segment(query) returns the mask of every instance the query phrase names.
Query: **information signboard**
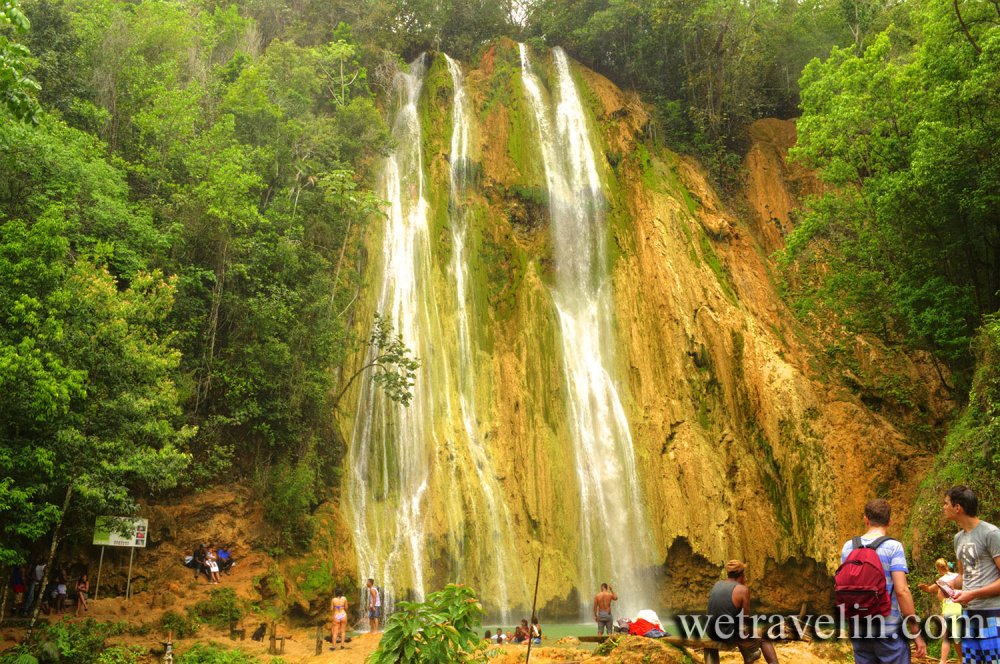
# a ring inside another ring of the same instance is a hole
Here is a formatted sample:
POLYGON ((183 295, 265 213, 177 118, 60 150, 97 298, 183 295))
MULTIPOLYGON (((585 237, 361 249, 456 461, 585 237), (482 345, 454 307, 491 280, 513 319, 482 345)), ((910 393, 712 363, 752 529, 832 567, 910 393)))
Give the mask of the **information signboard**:
POLYGON ((96 522, 93 541, 93 545, 141 548, 146 548, 148 528, 148 519, 125 517, 98 517, 96 522))

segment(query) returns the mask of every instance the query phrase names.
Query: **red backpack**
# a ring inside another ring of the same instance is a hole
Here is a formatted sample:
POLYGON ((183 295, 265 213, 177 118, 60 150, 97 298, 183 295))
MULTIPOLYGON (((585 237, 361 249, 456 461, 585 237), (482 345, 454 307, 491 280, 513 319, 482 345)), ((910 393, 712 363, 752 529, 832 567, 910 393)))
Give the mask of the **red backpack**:
POLYGON ((876 615, 889 616, 891 612, 891 598, 887 590, 884 568, 877 552, 878 547, 892 538, 883 536, 866 545, 862 544, 861 537, 856 537, 852 539, 853 549, 834 575, 836 602, 842 609, 847 618, 872 616, 876 615))

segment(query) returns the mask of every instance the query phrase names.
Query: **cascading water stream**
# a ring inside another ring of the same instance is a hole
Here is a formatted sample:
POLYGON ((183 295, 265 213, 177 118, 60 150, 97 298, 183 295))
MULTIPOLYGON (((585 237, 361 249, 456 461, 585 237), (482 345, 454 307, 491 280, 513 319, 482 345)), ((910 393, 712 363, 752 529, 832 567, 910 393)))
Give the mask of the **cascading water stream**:
MULTIPOLYGON (((393 323, 408 348, 421 360, 408 407, 391 401, 379 390, 371 372, 363 375, 349 455, 349 497, 361 580, 372 577, 385 588, 387 613, 397 595, 423 600, 429 579, 434 583, 453 581, 474 584, 491 614, 509 623, 512 604, 522 607, 528 602, 524 581, 515 573, 519 558, 510 534, 510 513, 480 430, 476 390, 476 347, 473 343, 467 253, 469 191, 465 183, 470 164, 471 127, 462 75, 458 64, 447 58, 455 92, 452 119, 449 219, 452 236, 452 255, 448 273, 455 285, 439 283, 443 271, 436 268, 433 254, 430 205, 425 174, 420 108, 425 69, 423 56, 397 77, 398 102, 392 132, 396 147, 385 161, 380 192, 389 203, 380 256, 382 262, 376 310, 393 323), (440 308, 453 300, 456 315, 452 321, 440 308)), ((373 361, 375 349, 369 349, 366 365, 373 361)))
MULTIPOLYGON (((390 612, 396 586, 409 588, 419 600, 424 597, 425 501, 430 483, 435 399, 433 365, 425 364, 417 374, 409 407, 390 401, 380 392, 369 374, 364 379, 358 401, 356 423, 349 455, 351 504, 357 556, 362 580, 373 576, 385 589, 385 610, 390 612)), ((426 276, 430 271, 428 212, 421 152, 421 131, 417 107, 425 70, 422 55, 410 67, 409 72, 396 74, 399 104, 392 132, 398 145, 386 161, 382 182, 383 195, 389 204, 382 250, 384 266, 376 309, 393 323, 409 349, 421 356, 427 348, 430 316, 426 304, 433 301, 426 276)), ((372 361, 376 349, 370 348, 366 364, 372 361)))
POLYGON ((581 543, 578 575, 583 598, 603 581, 610 581, 620 596, 618 611, 628 616, 651 604, 644 572, 656 562, 636 471, 631 432, 612 374, 616 363, 604 225, 605 201, 583 109, 563 50, 553 50, 556 79, 555 105, 547 104, 541 83, 534 73, 524 44, 520 46, 523 85, 537 126, 548 191, 556 278, 552 294, 559 318, 570 425, 579 490, 581 543))
POLYGON ((450 198, 449 205, 452 239, 452 273, 455 281, 456 319, 458 342, 458 390, 462 421, 472 464, 484 504, 485 514, 478 513, 478 500, 472 503, 476 512, 472 522, 504 526, 487 528, 490 546, 484 552, 485 573, 493 571, 496 584, 498 611, 503 623, 510 624, 511 594, 508 587, 510 578, 520 579, 520 599, 526 599, 523 577, 510 569, 518 558, 510 543, 511 521, 509 509, 492 470, 495 466, 486 451, 479 428, 477 410, 475 357, 471 332, 468 287, 469 275, 466 251, 468 228, 466 209, 467 179, 471 164, 469 149, 471 130, 463 75, 459 64, 446 54, 446 61, 453 84, 452 133, 450 149, 450 198))

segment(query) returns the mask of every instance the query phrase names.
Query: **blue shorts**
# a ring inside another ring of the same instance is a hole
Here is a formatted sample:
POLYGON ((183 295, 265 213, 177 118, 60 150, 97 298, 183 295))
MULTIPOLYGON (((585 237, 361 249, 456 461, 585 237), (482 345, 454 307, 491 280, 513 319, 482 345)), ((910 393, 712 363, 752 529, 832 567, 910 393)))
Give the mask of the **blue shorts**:
POLYGON ((889 636, 882 638, 854 638, 850 640, 854 651, 855 664, 910 664, 911 660, 910 641, 902 632, 901 625, 889 636))
POLYGON ((1000 664, 1000 611, 985 611, 965 610, 965 617, 969 619, 968 626, 968 633, 962 635, 962 664, 1000 664), (979 629, 979 616, 982 621, 982 629, 979 629))

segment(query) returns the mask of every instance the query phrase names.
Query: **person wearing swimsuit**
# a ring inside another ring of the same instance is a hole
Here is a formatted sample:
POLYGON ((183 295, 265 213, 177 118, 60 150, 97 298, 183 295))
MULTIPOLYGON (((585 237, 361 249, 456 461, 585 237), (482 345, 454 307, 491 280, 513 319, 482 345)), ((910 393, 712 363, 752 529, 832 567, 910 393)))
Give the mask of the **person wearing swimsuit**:
POLYGON ((333 618, 331 630, 331 649, 336 649, 338 629, 341 640, 341 650, 345 647, 347 612, 348 603, 341 589, 337 588, 335 592, 335 596, 331 602, 331 609, 333 614, 333 618))

